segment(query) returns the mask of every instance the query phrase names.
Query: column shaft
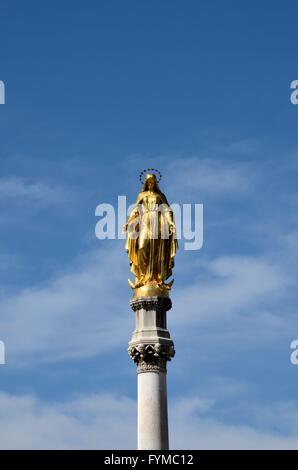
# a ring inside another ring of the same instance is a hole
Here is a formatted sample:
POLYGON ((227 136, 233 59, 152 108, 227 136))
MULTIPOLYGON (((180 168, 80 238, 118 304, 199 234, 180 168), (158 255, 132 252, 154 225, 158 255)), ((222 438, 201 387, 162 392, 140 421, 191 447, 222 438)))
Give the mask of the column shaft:
POLYGON ((167 398, 167 381, 165 372, 147 372, 138 374, 138 450, 168 450, 169 446, 168 433, 167 398))
POLYGON ((167 381, 166 377, 167 363, 175 355, 174 345, 167 328, 166 313, 171 307, 171 300, 167 297, 149 297, 134 299, 131 302, 131 306, 136 316, 136 326, 131 339, 128 350, 130 356, 137 365, 138 389, 138 450, 169 450, 168 427, 167 394, 167 381))

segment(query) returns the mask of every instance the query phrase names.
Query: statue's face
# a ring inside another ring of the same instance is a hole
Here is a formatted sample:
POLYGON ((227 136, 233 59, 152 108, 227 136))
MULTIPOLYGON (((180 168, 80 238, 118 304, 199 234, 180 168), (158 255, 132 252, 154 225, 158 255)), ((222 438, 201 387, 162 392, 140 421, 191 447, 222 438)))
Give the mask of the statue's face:
POLYGON ((148 189, 151 190, 154 188, 154 180, 155 179, 151 178, 149 179, 148 180, 148 189))

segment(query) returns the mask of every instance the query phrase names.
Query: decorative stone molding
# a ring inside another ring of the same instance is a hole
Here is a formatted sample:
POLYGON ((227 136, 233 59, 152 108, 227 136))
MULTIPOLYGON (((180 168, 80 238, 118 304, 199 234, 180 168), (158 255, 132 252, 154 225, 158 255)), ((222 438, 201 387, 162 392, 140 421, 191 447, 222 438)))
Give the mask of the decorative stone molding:
POLYGON ((164 358, 160 358, 160 359, 155 362, 157 363, 148 363, 144 361, 139 362, 137 365, 137 374, 152 372, 160 373, 161 372, 166 373, 167 371, 166 365, 166 361, 164 358))
POLYGON ((137 365, 137 373, 152 372, 166 372, 166 363, 175 355, 174 344, 164 344, 160 343, 150 344, 141 343, 136 345, 130 345, 128 349, 128 354, 137 365))
POLYGON ((145 297, 141 298, 133 299, 130 301, 130 305, 133 311, 141 310, 142 309, 148 311, 152 310, 161 311, 167 311, 171 309, 172 305, 171 299, 168 297, 161 297, 155 296, 157 297, 145 297))

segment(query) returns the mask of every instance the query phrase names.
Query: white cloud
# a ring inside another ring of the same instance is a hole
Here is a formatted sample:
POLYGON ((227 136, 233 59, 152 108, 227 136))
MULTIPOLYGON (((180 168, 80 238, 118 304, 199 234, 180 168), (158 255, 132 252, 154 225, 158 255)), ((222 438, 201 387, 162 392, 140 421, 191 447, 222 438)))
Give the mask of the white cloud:
POLYGON ((0 199, 6 199, 23 201, 24 199, 48 204, 58 204, 68 199, 69 195, 64 187, 56 185, 52 185, 48 183, 39 181, 35 182, 29 182, 17 177, 9 177, 0 179, 0 199))
MULTIPOLYGON (((33 365, 39 361, 46 362, 89 357, 118 348, 125 349, 133 328, 133 317, 128 304, 130 292, 125 279, 129 276, 128 262, 123 249, 114 243, 105 249, 90 254, 67 271, 57 273, 54 279, 9 294, 3 293, 0 303, 0 338, 6 342, 7 367, 17 364, 33 365)), ((295 233, 287 240, 291 247, 272 256, 223 256, 196 263, 193 256, 188 266, 183 266, 184 255, 180 254, 174 274, 178 278, 172 294, 173 308, 169 315, 169 325, 172 335, 187 347, 195 361, 200 361, 204 341, 214 344, 221 354, 235 354, 242 347, 259 348, 270 337, 270 346, 293 330, 293 321, 287 314, 287 303, 283 301, 291 285, 284 269, 296 245, 295 233)), ((127 448, 135 445, 135 404, 126 398, 95 395, 64 403, 48 404, 31 396, 19 397, 2 394, 0 398, 0 445, 9 448, 87 448, 127 448)), ((174 403, 170 416, 173 448, 297 448, 297 435, 293 436, 295 428, 293 421, 294 409, 286 405, 272 406, 272 412, 258 407, 249 409, 261 420, 254 426, 228 424, 218 421, 211 413, 216 398, 189 397, 174 403), (265 428, 264 423, 269 423, 272 429, 284 427, 287 422, 292 423, 292 434, 285 438, 265 428)), ((254 172, 243 163, 235 164, 217 159, 212 161, 207 158, 200 161, 194 159, 178 160, 168 167, 169 190, 166 194, 184 202, 184 197, 202 197, 198 202, 204 202, 205 195, 225 196, 230 194, 234 198, 249 194, 256 183, 254 172)), ((19 179, 0 180, 0 197, 58 203, 65 190, 40 183, 28 183, 19 179)), ((254 222, 260 226, 264 236, 264 221, 259 219, 254 222)), ((230 416, 238 417, 234 409, 230 416)))
POLYGON ((227 360, 241 362, 242 354, 249 351, 258 352, 260 364, 267 359, 264 351, 274 351, 281 356, 289 352, 289 338, 292 338, 295 319, 291 306, 286 303, 293 288, 293 282, 279 264, 271 262, 264 258, 241 256, 226 256, 195 264, 190 266, 193 277, 192 281, 188 275, 181 287, 177 281, 172 294, 173 308, 168 315, 168 325, 176 346, 178 356, 174 359, 181 365, 175 373, 179 375, 187 373, 200 363, 215 364, 218 360, 224 368, 227 360))
MULTIPOLYGON (((58 273, 54 279, 10 294, 4 294, 0 300, 0 337, 6 341, 8 364, 41 361, 54 361, 72 358, 88 357, 111 350, 115 347, 125 347, 131 334, 133 318, 128 303, 130 292, 126 282, 129 272, 128 263, 123 246, 113 244, 109 248, 89 254, 80 264, 73 267, 66 273, 58 273)), ((212 325, 214 338, 222 336, 223 324, 235 317, 238 321, 233 323, 233 331, 227 332, 222 341, 231 339, 231 334, 239 335, 240 330, 247 327, 246 344, 260 342, 270 335, 272 340, 292 327, 284 311, 278 311, 279 306, 289 286, 289 279, 283 268, 285 256, 278 256, 276 262, 269 261, 268 257, 244 256, 222 256, 197 264, 194 255, 190 258, 180 253, 173 276, 178 277, 172 293, 174 307, 170 315, 170 328, 177 329, 176 336, 188 338, 198 334, 195 327, 202 324, 212 325), (179 278, 185 284, 179 287, 179 278), (183 264, 183 259, 187 259, 188 266, 183 264), (251 337, 248 332, 254 333, 253 342, 251 337)), ((175 160, 169 164, 168 173, 169 190, 183 202, 183 194, 196 195, 213 193, 218 196, 231 193, 235 198, 242 193, 249 193, 256 182, 254 172, 243 162, 233 163, 229 160, 188 158, 175 160)), ((46 200, 55 199, 55 191, 51 186, 25 183, 17 179, 0 180, 0 192, 7 196, 17 194, 46 200)), ((226 155, 242 148, 247 149, 246 142, 224 150, 226 155)), ((225 244, 227 235, 223 234, 225 244)))
POLYGON ((174 407, 171 419, 172 429, 171 438, 172 448, 185 449, 244 449, 298 449, 297 434, 288 436, 282 436, 277 433, 255 428, 251 426, 241 425, 226 424, 214 419, 204 416, 200 416, 196 402, 193 400, 193 406, 189 406, 186 399, 186 404, 183 408, 180 403, 178 407, 174 407))
MULTIPOLYGON (((46 403, 32 396, 19 396, 0 393, 0 449, 131 449, 136 447, 136 405, 134 401, 126 397, 104 394, 96 394, 80 397, 74 400, 55 403, 46 403)), ((210 406, 196 396, 183 399, 178 399, 170 409, 170 441, 172 449, 298 449, 297 434, 281 435, 269 430, 241 425, 228 425, 207 416, 210 406)), ((284 419, 281 413, 280 418, 284 419)))
MULTIPOLYGON (((49 282, 8 294, 4 293, 0 301, 0 336, 6 345, 7 363, 10 367, 15 364, 28 366, 38 362, 47 362, 89 357, 118 348, 124 349, 131 335, 134 320, 129 307, 130 290, 126 282, 129 272, 126 255, 120 246, 116 244, 90 254, 65 273, 61 273, 49 282)), ((237 317, 240 331, 244 324, 252 332, 257 328, 259 336, 254 333, 253 343, 254 347, 257 337, 260 344, 268 333, 273 338, 280 337, 282 330, 289 330, 288 317, 270 314, 270 306, 282 293, 287 284, 282 272, 275 266, 264 260, 251 257, 220 257, 201 267, 201 271, 206 271, 203 280, 195 278, 188 285, 181 287, 175 285, 172 297, 175 306, 170 314, 170 327, 174 337, 178 338, 188 330, 187 340, 197 333, 195 326, 202 323, 213 326, 212 335, 221 337, 222 327, 219 323, 220 319, 225 322, 233 316, 237 317)), ((238 323, 234 322, 233 332, 239 334, 238 323)), ((246 334, 246 345, 253 339, 246 334)))
POLYGON ((93 395, 69 402, 51 404, 45 403, 32 396, 16 396, 0 393, 0 449, 95 449, 99 448, 108 449, 113 448, 116 442, 118 448, 133 448, 135 441, 135 425, 134 421, 135 405, 133 401, 127 398, 107 395, 93 395))
POLYGON ((282 270, 279 265, 275 265, 264 259, 251 256, 226 256, 216 258, 207 263, 202 263, 193 270, 194 280, 179 290, 174 292, 173 297, 175 301, 175 312, 172 317, 175 323, 190 321, 195 323, 204 321, 214 323, 220 317, 225 317, 249 312, 253 313, 259 306, 272 301, 283 293, 288 284, 287 276, 282 270), (205 271, 205 277, 196 275, 196 271, 200 274, 205 271), (187 309, 183 308, 187 301, 187 309), (183 315, 179 314, 183 311, 183 315))
POLYGON ((116 245, 113 250, 101 250, 94 252, 77 264, 67 273, 61 273, 54 279, 42 285, 38 285, 10 294, 3 294, 0 304, 1 317, 0 324, 1 339, 5 341, 7 354, 7 364, 12 365, 16 362, 26 364, 38 361, 54 361, 72 358, 80 358, 92 356, 115 347, 125 348, 133 327, 133 319, 129 305, 129 288, 125 280, 128 273, 126 256, 124 252, 120 256, 116 245), (121 289, 124 294, 119 296, 121 289))
POLYGON ((173 160, 167 168, 167 180, 171 197, 176 197, 195 193, 202 196, 207 195, 214 195, 231 194, 235 196, 235 194, 244 192, 251 189, 254 184, 255 177, 248 165, 244 163, 235 163, 224 160, 214 159, 183 158, 173 160))

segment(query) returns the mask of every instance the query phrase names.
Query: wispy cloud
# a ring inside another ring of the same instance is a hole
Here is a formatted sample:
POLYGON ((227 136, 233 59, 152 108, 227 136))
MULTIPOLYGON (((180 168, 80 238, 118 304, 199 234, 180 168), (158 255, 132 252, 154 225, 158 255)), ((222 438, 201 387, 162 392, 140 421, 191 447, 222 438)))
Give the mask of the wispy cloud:
POLYGON ((216 197, 224 195, 234 196, 238 194, 244 194, 248 191, 252 191, 256 183, 256 177, 251 166, 244 162, 235 162, 217 159, 190 157, 188 158, 177 158, 170 162, 167 168, 167 181, 168 191, 172 197, 179 198, 183 198, 196 195, 201 197, 212 196, 216 197))
MULTIPOLYGON (((202 251, 191 255, 180 251, 174 274, 177 281, 172 291, 173 309, 169 314, 169 327, 179 350, 176 359, 176 374, 184 375, 200 361, 220 361, 225 368, 224 359, 229 357, 241 367, 241 360, 235 356, 245 349, 257 352, 266 347, 280 355, 288 353, 288 338, 293 334, 294 310, 289 304, 289 298, 295 291, 294 282, 297 271, 294 258, 297 238, 297 226, 293 223, 289 231, 286 226, 280 230, 280 214, 269 225, 263 209, 272 206, 272 198, 263 198, 263 190, 266 180, 265 175, 243 159, 238 162, 205 156, 200 162, 196 158, 178 159, 169 164, 165 187, 162 186, 170 200, 204 202, 214 196, 213 202, 206 206, 205 226, 209 233, 202 251), (243 213, 248 226, 253 227, 255 245, 251 244, 252 232, 240 227, 239 218, 243 213), (263 202, 262 211, 249 214, 251 200, 263 202), (239 204, 239 211, 230 208, 230 200, 234 205, 241 198, 246 198, 246 205, 239 204), (215 359, 205 351, 213 352, 215 344, 221 358, 215 359), (234 243, 240 231, 247 244, 234 243), (219 208, 216 213, 216 229, 221 232, 214 234, 214 208, 219 208), (216 237, 218 246, 213 250, 211 235, 216 237), (271 238, 270 249, 263 241, 271 238)), ((33 368, 39 362, 45 363, 86 358, 125 349, 133 328, 133 320, 128 303, 130 292, 125 280, 129 275, 129 268, 123 245, 116 242, 102 242, 101 249, 88 253, 78 261, 60 269, 47 281, 32 283, 31 287, 3 293, 0 299, 0 336, 6 343, 7 367, 25 365, 33 368)), ((8 431, 2 441, 5 447, 46 448, 99 448, 126 448, 135 446, 135 403, 127 398, 103 395, 83 397, 77 400, 58 403, 47 403, 32 397, 18 397, 2 394, 0 401, 1 418, 8 431), (120 405, 119 414, 131 431, 131 435, 124 431, 112 410, 120 405), (24 431, 29 425, 34 432, 24 438, 24 431), (106 407, 108 417, 102 412, 101 403, 106 407), (62 437, 57 434, 57 428, 63 431, 62 437)), ((250 417, 239 404, 243 398, 240 393, 236 400, 239 405, 218 414, 218 396, 193 395, 178 399, 173 405, 170 415, 173 448, 293 448, 297 447, 297 430, 291 415, 296 417, 294 404, 270 402, 268 407, 247 401, 246 406, 250 411, 250 417), (232 417, 230 421, 222 418, 225 413, 232 417), (286 432, 278 434, 275 429, 286 432)), ((3 199, 34 201, 58 206, 54 185, 19 179, 0 180, 0 193, 3 199)), ((241 145, 235 145, 226 152, 241 151, 241 145)), ((254 370, 256 359, 252 357, 250 365, 254 370)))
MULTIPOLYGON (((130 292, 125 280, 129 272, 126 256, 120 245, 113 245, 114 249, 109 245, 84 257, 65 272, 60 272, 52 281, 8 294, 4 293, 0 301, 1 316, 0 323, 1 338, 6 342, 8 364, 34 364, 39 361, 48 362, 89 357, 118 348, 125 348, 134 324, 128 304, 130 292)), ((198 333, 196 328, 202 324, 212 329, 212 335, 219 338, 232 320, 233 321, 233 333, 238 336, 244 323, 247 329, 244 344, 247 348, 250 342, 255 347, 257 338, 260 343, 270 334, 272 340, 291 329, 291 322, 283 309, 282 317, 273 305, 283 294, 288 285, 288 281, 282 270, 265 260, 252 257, 219 257, 200 267, 201 278, 195 277, 184 286, 177 285, 173 291, 174 310, 170 314, 171 327, 175 338, 185 338, 184 331, 188 329, 187 342, 198 333)), ((230 342, 230 334, 224 338, 230 342)))
POLYGON ((15 177, 0 178, 0 200, 8 199, 11 200, 18 200, 21 202, 26 200, 48 204, 59 204, 69 198, 69 192, 62 186, 50 184, 46 182, 36 181, 30 181, 15 177))
POLYGON ((40 400, 31 395, 17 396, 0 393, 0 420, 1 424, 0 435, 0 449, 93 449, 130 448, 135 447, 136 435, 136 429, 134 420, 135 410, 135 405, 133 401, 125 397, 111 396, 107 394, 91 395, 72 401, 51 404, 40 400))
MULTIPOLYGON (((173 407, 171 418, 171 423, 173 431, 171 435, 172 448, 187 449, 272 449, 298 449, 297 438, 297 432, 289 435, 283 435, 276 433, 276 427, 270 430, 266 430, 256 426, 241 424, 227 424, 218 420, 209 417, 205 411, 201 411, 201 402, 192 398, 187 398, 173 407)), ((272 405, 272 413, 276 412, 274 404, 272 405)), ((278 417, 283 421, 283 416, 278 417)))
POLYGON ((129 291, 125 281, 127 272, 125 253, 120 256, 117 250, 95 251, 72 267, 68 272, 59 274, 51 281, 9 294, 4 294, 0 302, 1 317, 0 322, 1 338, 5 341, 7 350, 7 362, 11 365, 16 361, 21 361, 24 365, 31 361, 31 365, 38 361, 48 361, 88 357, 107 350, 114 346, 126 345, 129 335, 130 320, 128 300, 129 291), (123 314, 125 292, 127 292, 127 315, 123 314), (123 297, 115 296, 115 292, 119 292, 124 292, 123 297))
MULTIPOLYGON (((41 400, 31 395, 24 395, 20 396, 0 393, 0 449, 131 449, 136 447, 136 405, 134 401, 124 396, 111 395, 107 393, 81 396, 76 399, 62 402, 49 403, 41 400)), ((208 416, 213 405, 198 397, 178 398, 170 408, 170 441, 172 449, 297 449, 297 430, 287 434, 277 434, 274 428, 265 430, 263 426, 246 426, 242 424, 227 424, 208 416)), ((283 421, 289 410, 284 410, 281 404, 272 406, 272 413, 278 411, 275 421, 275 425, 279 419, 283 421)))
POLYGON ((221 256, 196 265, 192 272, 194 277, 190 283, 179 290, 174 291, 175 301, 175 322, 187 320, 193 322, 216 322, 222 316, 241 315, 257 309, 261 305, 272 304, 278 296, 284 293, 284 289, 289 285, 289 280, 280 265, 272 263, 268 260, 251 256, 221 256), (187 298, 188 310, 182 309, 187 298), (182 317, 178 316, 180 311, 184 312, 182 317))

